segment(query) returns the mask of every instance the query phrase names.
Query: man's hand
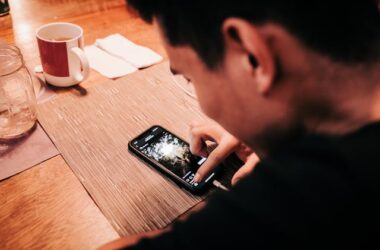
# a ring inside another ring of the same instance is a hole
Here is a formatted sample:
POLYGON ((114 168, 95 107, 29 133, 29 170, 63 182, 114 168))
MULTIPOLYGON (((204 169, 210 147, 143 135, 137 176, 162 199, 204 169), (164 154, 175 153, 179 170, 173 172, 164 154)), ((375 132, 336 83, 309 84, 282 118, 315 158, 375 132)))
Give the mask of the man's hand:
POLYGON ((190 126, 190 148, 192 153, 199 156, 208 157, 206 161, 199 169, 195 176, 195 181, 199 182, 215 169, 216 167, 232 153, 236 153, 239 158, 245 163, 235 174, 232 179, 232 185, 235 185, 238 181, 252 172, 259 159, 255 153, 246 145, 242 143, 219 125, 215 123, 207 123, 203 124, 199 123, 192 123, 190 126), (211 141, 216 143, 217 147, 208 155, 206 141, 211 141))

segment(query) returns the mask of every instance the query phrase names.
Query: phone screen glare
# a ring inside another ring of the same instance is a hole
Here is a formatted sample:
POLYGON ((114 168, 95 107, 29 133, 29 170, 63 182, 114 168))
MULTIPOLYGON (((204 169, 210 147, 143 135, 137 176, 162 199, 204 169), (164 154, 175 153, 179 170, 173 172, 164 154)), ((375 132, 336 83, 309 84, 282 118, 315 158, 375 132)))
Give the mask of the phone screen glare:
POLYGON ((158 162, 164 166, 173 173, 195 187, 199 185, 193 181, 194 176, 199 167, 205 162, 206 158, 196 156, 191 154, 189 145, 185 142, 171 134, 166 131, 162 131, 162 133, 158 135, 152 140, 137 148, 141 152, 150 158, 158 162))

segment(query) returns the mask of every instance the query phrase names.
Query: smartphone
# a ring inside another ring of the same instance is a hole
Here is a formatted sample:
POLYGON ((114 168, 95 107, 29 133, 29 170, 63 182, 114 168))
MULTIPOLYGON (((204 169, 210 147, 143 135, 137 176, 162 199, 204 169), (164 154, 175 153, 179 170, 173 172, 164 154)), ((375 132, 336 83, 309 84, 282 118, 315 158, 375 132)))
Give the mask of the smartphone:
POLYGON ((193 178, 198 169, 205 162, 207 158, 193 155, 190 151, 190 147, 188 143, 179 137, 160 126, 157 125, 150 128, 129 142, 128 145, 129 150, 146 163, 160 171, 180 186, 195 194, 203 193, 216 177, 219 167, 213 172, 206 177, 199 183, 194 182, 193 178))

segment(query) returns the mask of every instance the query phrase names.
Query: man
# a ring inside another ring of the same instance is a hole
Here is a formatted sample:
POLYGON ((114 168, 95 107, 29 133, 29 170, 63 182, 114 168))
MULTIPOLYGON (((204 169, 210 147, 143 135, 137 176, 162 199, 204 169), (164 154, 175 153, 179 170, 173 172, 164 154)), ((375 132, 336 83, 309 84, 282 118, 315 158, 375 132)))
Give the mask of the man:
POLYGON ((301 249, 329 247, 366 249, 369 245, 379 248, 377 237, 380 210, 377 204, 380 197, 380 162, 377 151, 380 147, 380 26, 379 4, 376 0, 347 1, 253 0, 216 1, 208 0, 129 0, 129 4, 138 11, 145 20, 154 22, 160 31, 174 71, 189 78, 194 85, 202 109, 216 124, 192 124, 191 150, 197 154, 205 154, 204 145, 205 140, 215 140, 219 145, 209 156, 207 163, 198 171, 197 180, 201 179, 230 153, 236 152, 246 163, 233 179, 234 187, 230 192, 222 192, 211 196, 202 210, 164 230, 123 239, 106 246, 110 248, 131 247, 131 249, 187 249, 284 248, 301 249), (258 164, 255 152, 261 160, 258 164))

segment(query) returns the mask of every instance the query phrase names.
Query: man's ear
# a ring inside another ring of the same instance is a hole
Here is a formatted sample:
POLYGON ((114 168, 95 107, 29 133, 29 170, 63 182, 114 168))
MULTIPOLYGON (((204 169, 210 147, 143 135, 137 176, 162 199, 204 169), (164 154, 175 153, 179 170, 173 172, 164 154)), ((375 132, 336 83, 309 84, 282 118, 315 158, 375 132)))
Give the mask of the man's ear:
POLYGON ((235 50, 243 57, 245 68, 255 79, 257 83, 259 93, 265 95, 269 92, 273 84, 276 72, 275 71, 275 64, 274 59, 265 40, 258 30, 257 26, 245 20, 237 18, 229 18, 224 21, 222 28, 225 44, 226 51, 231 50, 235 50))

